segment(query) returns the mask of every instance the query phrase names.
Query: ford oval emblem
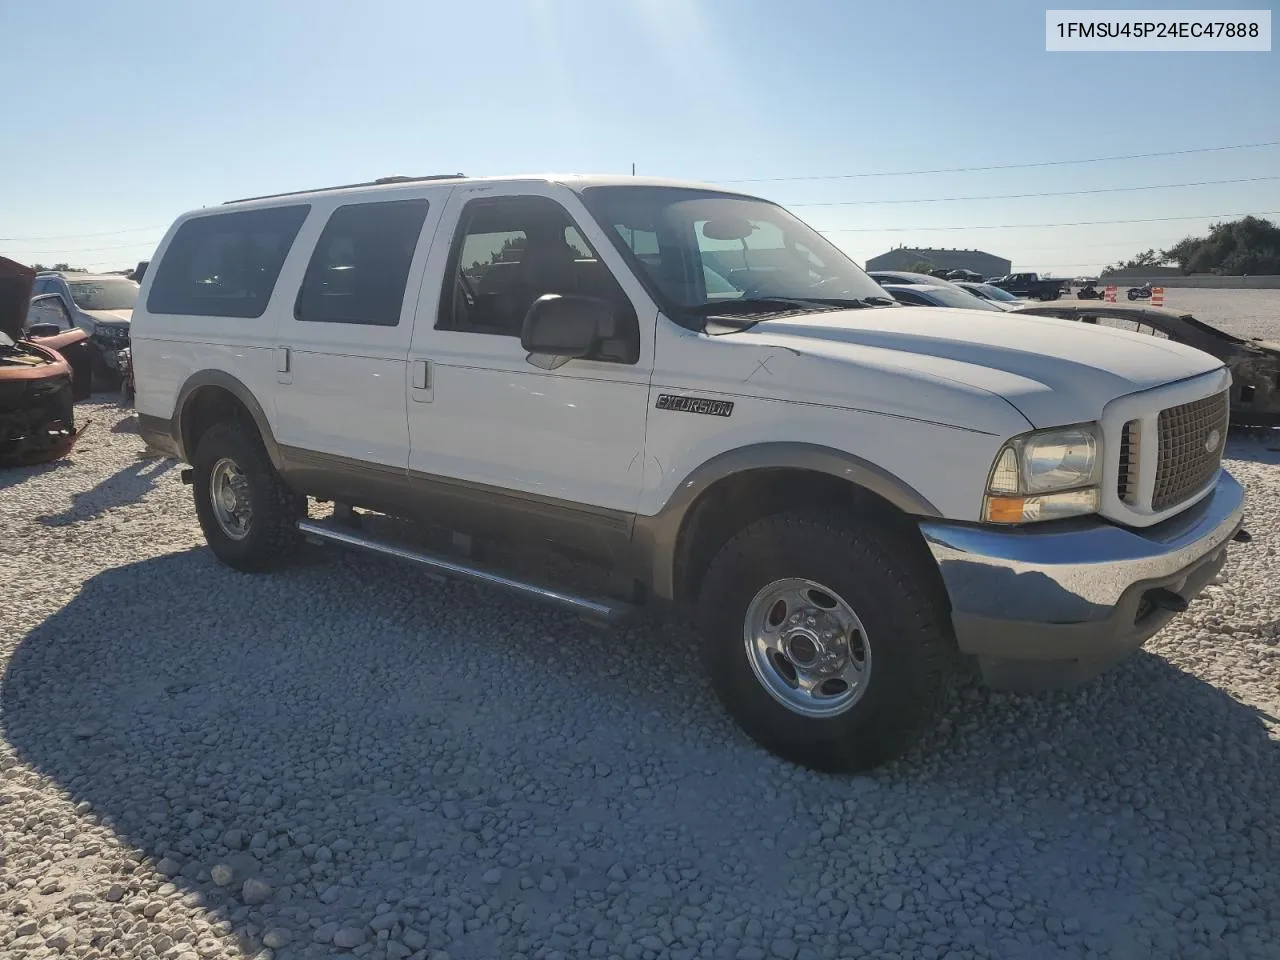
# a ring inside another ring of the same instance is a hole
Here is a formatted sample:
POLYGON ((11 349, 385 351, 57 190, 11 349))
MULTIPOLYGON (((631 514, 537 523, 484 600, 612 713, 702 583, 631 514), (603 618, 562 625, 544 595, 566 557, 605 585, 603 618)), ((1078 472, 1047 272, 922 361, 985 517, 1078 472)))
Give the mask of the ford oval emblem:
POLYGON ((1219 430, 1215 428, 1210 431, 1206 437, 1204 444, 1205 450, 1211 453, 1215 451, 1219 445, 1221 438, 1221 434, 1219 430))

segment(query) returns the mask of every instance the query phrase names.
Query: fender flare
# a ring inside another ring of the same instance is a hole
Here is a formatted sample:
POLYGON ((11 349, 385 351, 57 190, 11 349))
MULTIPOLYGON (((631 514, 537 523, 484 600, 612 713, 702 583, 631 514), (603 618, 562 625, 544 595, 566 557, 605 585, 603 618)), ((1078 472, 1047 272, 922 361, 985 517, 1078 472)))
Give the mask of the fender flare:
POLYGON ((253 393, 243 382, 222 370, 206 369, 197 372, 188 377, 179 392, 175 406, 174 437, 180 459, 190 464, 193 452, 186 449, 186 417, 190 400, 199 390, 210 387, 220 388, 234 396, 249 413, 258 431, 273 466, 279 471, 282 466, 281 454, 265 411, 253 393))
POLYGON ((656 515, 636 517, 634 537, 643 575, 656 595, 669 600, 675 597, 675 574, 681 534, 691 510, 702 494, 717 482, 742 473, 771 469, 796 469, 836 477, 879 496, 906 514, 915 517, 942 518, 941 512, 914 487, 870 461, 853 454, 820 445, 800 442, 779 441, 755 444, 727 451, 711 458, 692 470, 680 483, 656 515))

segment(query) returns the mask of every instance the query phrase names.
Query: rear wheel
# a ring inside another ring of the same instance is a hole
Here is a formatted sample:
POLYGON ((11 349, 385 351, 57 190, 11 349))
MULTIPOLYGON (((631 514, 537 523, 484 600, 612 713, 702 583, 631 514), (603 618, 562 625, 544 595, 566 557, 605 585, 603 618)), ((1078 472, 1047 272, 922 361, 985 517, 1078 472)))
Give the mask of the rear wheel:
POLYGON ((749 525, 723 547, 709 567, 694 611, 712 684, 728 711, 751 737, 781 757, 815 769, 846 772, 870 768, 901 755, 934 720, 949 687, 955 655, 945 609, 924 568, 896 531, 844 514, 796 510, 771 516, 749 525))
POLYGON ((208 544, 219 559, 238 570, 259 571, 275 566, 293 553, 301 539, 295 525, 305 513, 306 499, 289 488, 272 465, 255 429, 240 421, 222 421, 211 426, 200 439, 193 460, 193 487, 197 515, 208 544))

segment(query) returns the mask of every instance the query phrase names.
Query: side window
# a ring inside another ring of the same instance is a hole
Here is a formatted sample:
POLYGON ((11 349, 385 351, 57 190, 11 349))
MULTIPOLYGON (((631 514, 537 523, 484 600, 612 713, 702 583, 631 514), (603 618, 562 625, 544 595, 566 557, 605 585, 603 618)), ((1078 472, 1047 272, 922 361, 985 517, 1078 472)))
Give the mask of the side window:
POLYGON ((929 301, 913 291, 903 290, 900 289, 892 291, 892 296, 901 303, 912 305, 931 305, 929 301))
POLYGON ((31 295, 33 297, 40 295, 47 292, 47 280, 41 278, 35 280, 32 286, 31 295))
POLYGON ((34 326, 38 324, 55 324, 61 330, 68 330, 71 326, 71 320, 68 312, 61 299, 55 296, 48 296, 31 303, 28 310, 27 326, 34 326))
POLYGON ((301 204, 195 217, 185 222, 178 230, 157 267, 147 300, 147 308, 150 313, 247 318, 263 316, 288 252, 311 207, 301 204))
POLYGON ((527 196, 473 200, 464 208, 453 244, 446 282, 436 328, 513 337, 520 335, 525 315, 534 301, 548 293, 593 297, 611 302, 619 316, 619 339, 603 346, 599 359, 635 363, 639 352, 639 329, 634 307, 604 263, 559 204, 547 198, 527 196))
POLYGON ((399 324, 409 269, 428 210, 427 199, 348 204, 334 210, 320 236, 309 264, 295 304, 295 316, 299 321, 394 326, 399 324))

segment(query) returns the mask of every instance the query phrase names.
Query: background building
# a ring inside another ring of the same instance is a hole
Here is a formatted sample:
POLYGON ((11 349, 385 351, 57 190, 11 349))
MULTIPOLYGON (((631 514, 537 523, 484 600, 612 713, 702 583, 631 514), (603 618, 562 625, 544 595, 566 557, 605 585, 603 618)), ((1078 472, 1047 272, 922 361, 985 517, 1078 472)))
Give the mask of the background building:
POLYGON ((1012 272, 1012 261, 978 250, 942 249, 900 247, 866 261, 867 271, 880 270, 910 271, 926 264, 929 269, 922 271, 962 269, 970 270, 989 278, 1006 275, 1012 272))

